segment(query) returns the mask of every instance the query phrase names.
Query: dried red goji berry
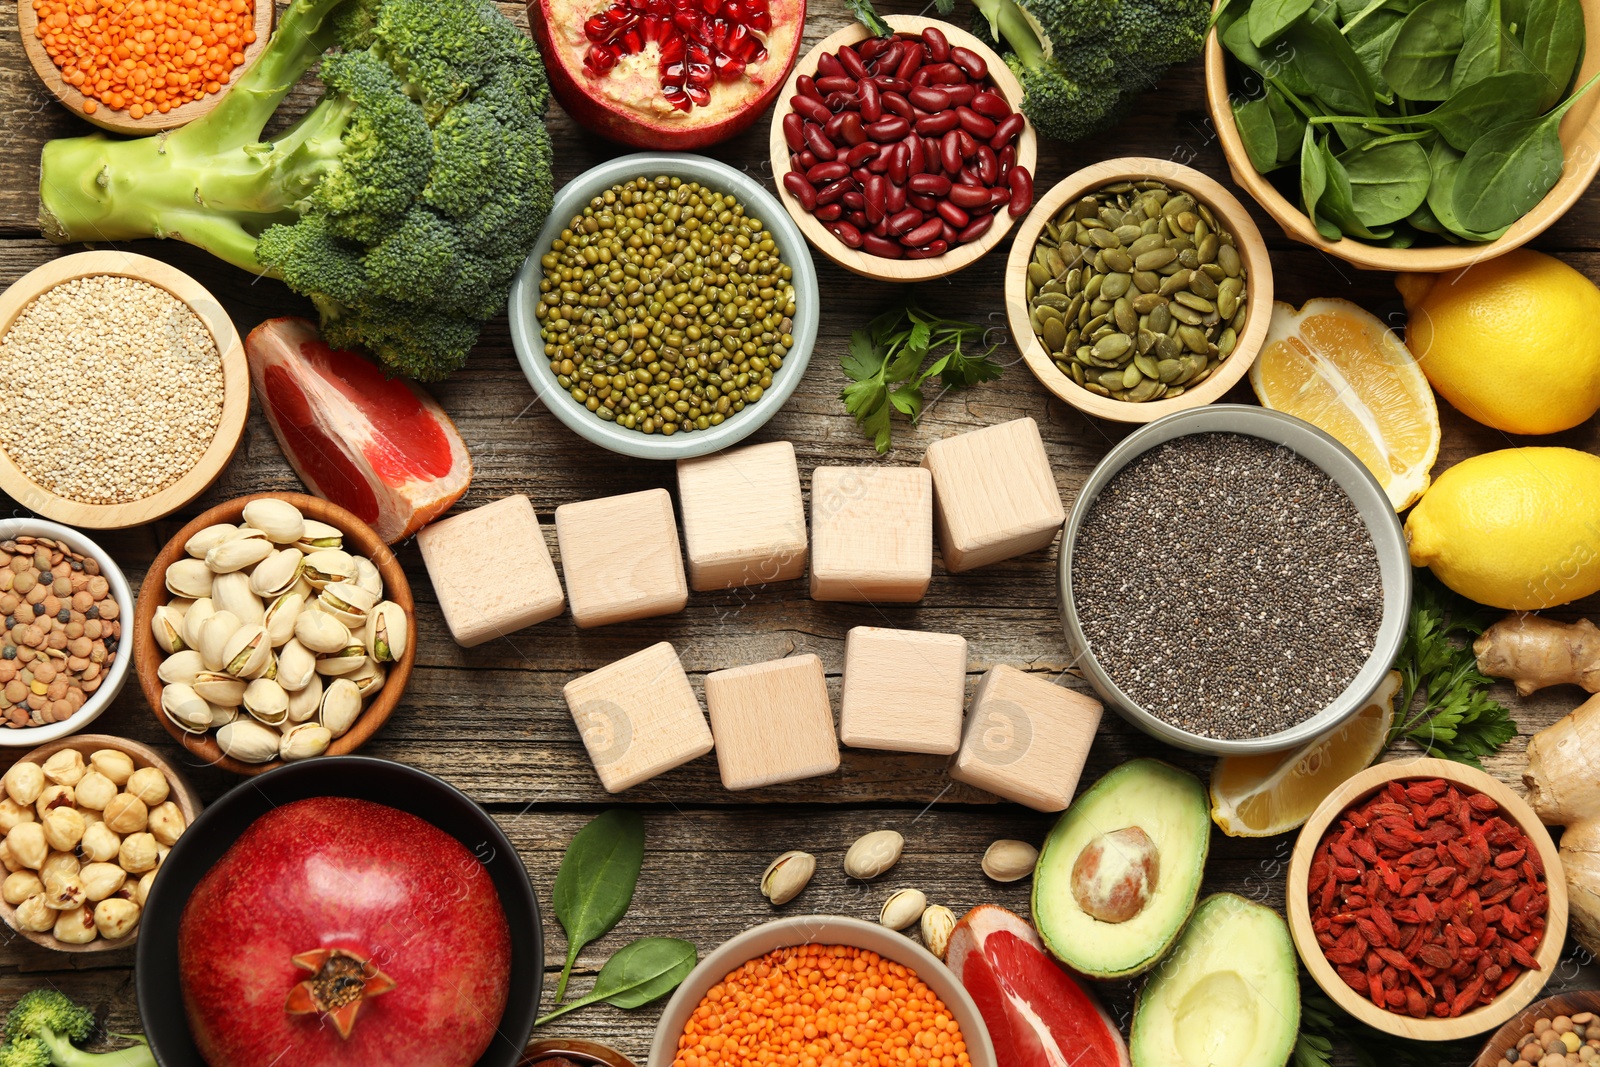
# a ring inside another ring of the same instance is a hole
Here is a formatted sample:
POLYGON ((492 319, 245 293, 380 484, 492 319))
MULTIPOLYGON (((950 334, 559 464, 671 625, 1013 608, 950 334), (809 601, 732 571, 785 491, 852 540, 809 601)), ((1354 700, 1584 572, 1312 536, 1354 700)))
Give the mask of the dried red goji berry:
POLYGON ((1504 869, 1514 866, 1523 859, 1526 854, 1524 848, 1504 851, 1494 857, 1493 864, 1496 868, 1504 869))
POLYGON ((1474 793, 1466 799, 1469 806, 1476 811, 1487 814, 1498 812, 1498 803, 1491 797, 1483 793, 1474 793))

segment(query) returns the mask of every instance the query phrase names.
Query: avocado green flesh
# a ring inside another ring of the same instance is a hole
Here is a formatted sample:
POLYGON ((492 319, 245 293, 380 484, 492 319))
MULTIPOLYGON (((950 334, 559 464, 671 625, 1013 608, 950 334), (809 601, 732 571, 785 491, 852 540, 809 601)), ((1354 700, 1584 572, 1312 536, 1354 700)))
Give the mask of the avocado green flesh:
POLYGON ((1295 952, 1285 920, 1275 911, 1231 894, 1214 894, 1199 904, 1171 955, 1151 977, 1138 997, 1131 1027, 1130 1054, 1133 1067, 1284 1067, 1294 1046, 1299 1025, 1299 993, 1295 952))
POLYGON ((1159 760, 1139 759, 1115 767, 1074 802, 1047 837, 1036 869, 1032 903, 1034 922, 1051 953, 1082 974, 1103 979, 1141 973, 1157 962, 1177 938, 1197 899, 1209 844, 1211 822, 1205 789, 1195 777, 1159 760), (1140 827, 1156 846, 1159 870, 1154 889, 1140 912, 1122 923, 1105 922, 1083 911, 1073 893, 1072 873, 1080 853, 1098 837, 1131 826, 1140 827))

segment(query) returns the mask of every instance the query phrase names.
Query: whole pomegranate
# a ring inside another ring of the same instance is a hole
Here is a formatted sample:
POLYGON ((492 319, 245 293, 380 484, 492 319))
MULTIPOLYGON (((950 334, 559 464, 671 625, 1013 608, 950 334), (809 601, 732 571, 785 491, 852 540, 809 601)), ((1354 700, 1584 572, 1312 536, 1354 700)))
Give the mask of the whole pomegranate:
POLYGON ((508 924, 489 874, 461 843, 418 817, 380 804, 349 798, 314 798, 286 804, 257 819, 203 878, 183 910, 178 943, 185 1007, 191 1031, 206 1062, 218 1067, 468 1067, 488 1048, 507 1001, 511 950, 508 924))

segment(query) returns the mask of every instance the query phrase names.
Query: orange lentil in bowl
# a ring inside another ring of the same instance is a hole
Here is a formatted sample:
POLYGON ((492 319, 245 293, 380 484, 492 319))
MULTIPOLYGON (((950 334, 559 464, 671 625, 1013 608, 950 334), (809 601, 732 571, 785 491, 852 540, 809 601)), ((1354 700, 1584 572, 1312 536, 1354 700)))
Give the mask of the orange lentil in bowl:
POLYGON ((716 1065, 772 1065, 776 1067, 883 1067, 906 1064, 928 1067, 971 1067, 960 1026, 940 998, 908 967, 852 946, 810 944, 779 949, 745 963, 710 989, 691 1016, 681 1037, 673 1067, 712 1067, 716 1065))

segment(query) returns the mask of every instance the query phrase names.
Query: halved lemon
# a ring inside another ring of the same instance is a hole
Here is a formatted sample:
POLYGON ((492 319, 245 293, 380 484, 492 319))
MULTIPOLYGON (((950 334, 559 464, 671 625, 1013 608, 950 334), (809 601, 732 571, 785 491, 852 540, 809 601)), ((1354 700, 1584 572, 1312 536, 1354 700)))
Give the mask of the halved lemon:
POLYGON ((1265 837, 1297 828, 1338 785, 1373 762, 1385 750, 1394 714, 1394 700, 1402 682, 1399 672, 1389 671, 1369 702, 1340 727, 1288 752, 1218 759, 1210 781, 1211 818, 1226 835, 1238 837, 1265 837))
POLYGON ((1441 437, 1436 401, 1428 381, 1408 348, 1382 321, 1356 305, 1340 299, 1314 299, 1297 311, 1284 302, 1275 304, 1266 342, 1250 371, 1250 382, 1262 406, 1294 415, 1326 431, 1350 449, 1376 477, 1398 512, 1413 504, 1428 487, 1441 437))

